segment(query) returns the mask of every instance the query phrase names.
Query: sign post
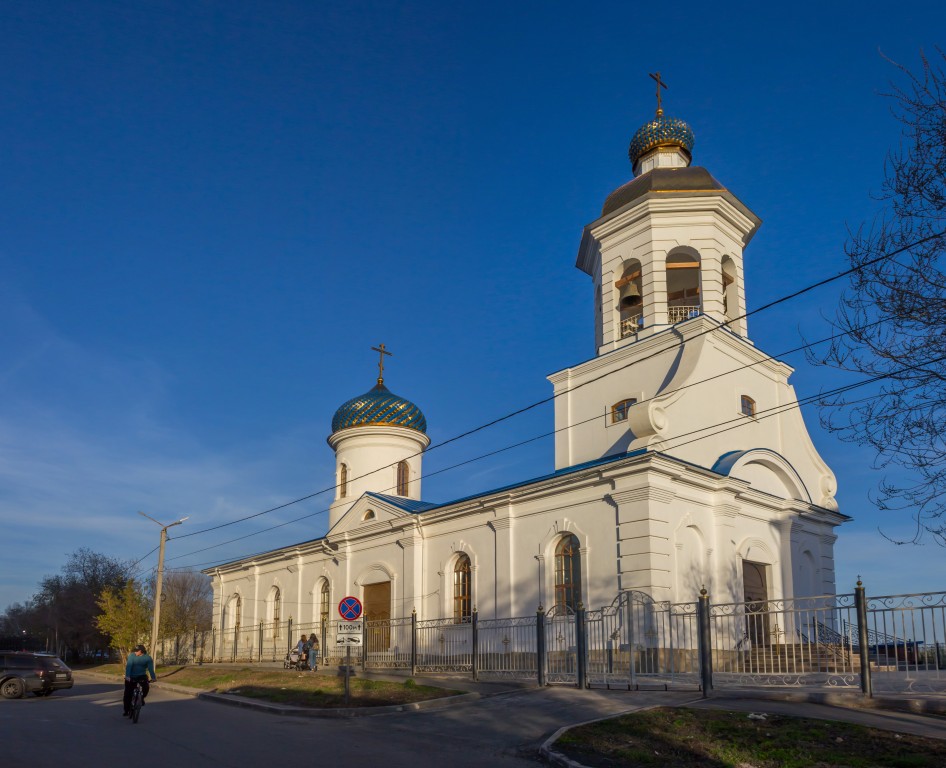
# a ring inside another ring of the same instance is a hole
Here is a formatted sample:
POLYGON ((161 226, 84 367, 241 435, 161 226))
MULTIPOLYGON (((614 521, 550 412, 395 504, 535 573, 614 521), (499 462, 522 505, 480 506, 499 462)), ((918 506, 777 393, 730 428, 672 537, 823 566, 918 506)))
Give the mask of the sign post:
POLYGON ((351 645, 362 645, 363 623, 361 619, 363 609, 361 601, 357 597, 351 596, 345 596, 339 603, 338 610, 341 620, 338 625, 336 640, 336 645, 345 645, 346 649, 345 676, 345 705, 350 704, 351 645))

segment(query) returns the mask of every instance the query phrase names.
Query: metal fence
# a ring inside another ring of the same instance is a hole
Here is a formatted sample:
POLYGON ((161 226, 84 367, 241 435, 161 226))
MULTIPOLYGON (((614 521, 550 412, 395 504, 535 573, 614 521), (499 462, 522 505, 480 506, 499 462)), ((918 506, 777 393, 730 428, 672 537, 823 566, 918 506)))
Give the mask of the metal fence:
POLYGON ((866 599, 866 629, 862 632, 859 627, 845 627, 845 632, 866 638, 867 654, 870 664, 873 690, 886 692, 907 691, 946 691, 946 592, 874 597, 866 599))
MULTIPOLYGON (((705 692, 712 688, 757 687, 860 688, 863 692, 946 691, 946 592, 899 595, 868 598, 860 582, 853 593, 791 599, 712 604, 706 591, 693 603, 660 602, 637 590, 620 593, 611 604, 594 610, 558 607, 523 617, 480 620, 476 612, 464 619, 418 620, 416 616, 364 621, 360 645, 350 648, 350 661, 367 669, 407 671, 412 674, 466 674, 478 679, 522 679, 544 684, 617 687, 698 686, 705 692)), ((284 662, 301 636, 319 638, 321 665, 344 665, 348 649, 335 643, 339 621, 295 624, 291 621, 162 637, 155 650, 158 663, 243 662, 284 662)))
POLYGON ((716 604, 710 608, 710 627, 712 651, 713 683, 715 687, 739 686, 844 687, 861 685, 859 647, 855 637, 843 632, 841 628, 856 626, 855 594, 820 596, 786 600, 716 604))
POLYGON ((539 671, 538 615, 501 619, 477 620, 475 638, 476 652, 473 660, 476 665, 475 673, 478 678, 495 679, 537 679, 539 671))

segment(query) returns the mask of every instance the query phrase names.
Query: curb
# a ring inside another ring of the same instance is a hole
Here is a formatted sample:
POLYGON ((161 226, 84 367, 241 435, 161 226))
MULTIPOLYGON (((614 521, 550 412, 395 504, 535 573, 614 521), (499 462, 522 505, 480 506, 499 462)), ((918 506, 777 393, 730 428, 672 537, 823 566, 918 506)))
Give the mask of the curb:
MULTIPOLYGON (((564 726, 555 731, 550 737, 543 742, 538 751, 542 758, 551 764, 567 768, 587 768, 585 764, 575 761, 554 749, 554 745, 565 733, 574 728, 595 723, 602 722, 633 713, 644 711, 665 705, 659 704, 640 707, 633 707, 623 711, 612 714, 606 716, 564 726)), ((673 706, 680 707, 686 706, 694 702, 688 701, 673 706)), ((701 701, 701 697, 692 701, 701 701)))
POLYGON ((868 698, 857 692, 814 692, 770 691, 734 689, 717 690, 706 701, 711 701, 715 698, 739 696, 749 699, 818 704, 848 709, 900 711, 923 715, 946 715, 946 697, 936 698, 905 697, 884 695, 868 698))
POLYGON ((203 691, 196 694, 197 698, 228 706, 253 709, 271 714, 298 717, 316 717, 341 719, 445 708, 482 699, 482 694, 470 693, 407 704, 349 708, 312 708, 277 704, 232 694, 225 694, 203 691))
MULTIPOLYGON (((155 684, 161 688, 196 698, 205 692, 204 690, 185 687, 171 683, 166 683, 159 678, 155 684)), ((108 681, 117 684, 122 684, 124 679, 120 676, 107 674, 85 670, 74 671, 73 676, 86 676, 108 681)))
MULTIPOLYGON (((257 710, 269 714, 298 717, 314 717, 343 719, 409 712, 442 709, 466 704, 483 699, 531 690, 542 690, 528 688, 503 691, 485 694, 470 692, 406 704, 347 708, 316 708, 279 704, 228 693, 219 693, 213 690, 191 688, 164 682, 160 677, 157 685, 164 689, 217 704, 257 710)), ((92 677, 118 684, 122 683, 123 677, 90 671, 81 670, 73 674, 92 677)))

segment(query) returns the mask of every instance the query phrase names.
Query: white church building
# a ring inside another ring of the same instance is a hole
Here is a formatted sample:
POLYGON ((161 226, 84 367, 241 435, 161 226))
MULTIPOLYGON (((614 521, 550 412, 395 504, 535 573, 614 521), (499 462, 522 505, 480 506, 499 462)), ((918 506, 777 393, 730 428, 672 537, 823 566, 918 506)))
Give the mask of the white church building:
POLYGON ((383 386, 383 361, 375 388, 343 404, 334 415, 328 442, 336 456, 336 492, 325 536, 207 569, 213 583, 216 627, 221 631, 287 619, 314 624, 336 619, 336 604, 347 594, 361 598, 368 620, 415 615, 420 619, 467 619, 474 608, 483 619, 535 615, 538 608, 608 605, 621 591, 638 590, 659 601, 693 601, 704 585, 716 602, 753 601, 835 593, 834 528, 849 519, 837 511, 835 477, 813 446, 789 380, 792 368, 758 350, 749 337, 743 253, 762 222, 750 209, 703 168, 691 165, 693 133, 684 121, 664 116, 661 108, 633 137, 628 151, 635 177, 606 197, 601 215, 584 229, 575 264, 593 284, 595 356, 549 376, 554 395, 554 465, 547 474, 465 498, 440 502, 422 497, 423 452, 429 443, 422 409, 383 386))

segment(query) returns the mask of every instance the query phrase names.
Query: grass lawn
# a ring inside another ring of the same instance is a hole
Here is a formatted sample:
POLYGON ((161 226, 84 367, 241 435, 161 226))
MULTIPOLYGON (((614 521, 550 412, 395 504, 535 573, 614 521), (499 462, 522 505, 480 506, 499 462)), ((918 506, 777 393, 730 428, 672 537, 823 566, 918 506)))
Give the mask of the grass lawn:
POLYGON ((750 718, 746 712, 731 712, 707 709, 657 708, 569 730, 555 745, 556 750, 581 763, 598 768, 624 766, 638 768, 657 766, 668 768, 942 768, 946 765, 946 741, 889 732, 841 722, 768 714, 764 720, 750 718))
MULTIPOLYGON (((158 685, 164 682, 199 689, 227 693, 279 703, 317 708, 344 708, 344 678, 291 670, 225 667, 211 665, 193 666, 157 667, 158 685)), ((416 684, 413 679, 397 682, 370 680, 352 677, 350 681, 351 697, 349 707, 364 707, 407 704, 454 695, 461 692, 416 684)), ((119 676, 123 675, 123 668, 116 663, 95 667, 94 671, 119 676)))

